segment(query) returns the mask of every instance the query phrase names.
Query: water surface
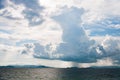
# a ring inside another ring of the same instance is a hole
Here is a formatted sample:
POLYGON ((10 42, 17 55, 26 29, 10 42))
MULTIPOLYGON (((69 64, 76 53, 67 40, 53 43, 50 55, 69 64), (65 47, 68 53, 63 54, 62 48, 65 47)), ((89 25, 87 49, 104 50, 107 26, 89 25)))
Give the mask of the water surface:
POLYGON ((103 69, 104 68, 100 69, 90 68, 85 69, 73 68, 62 69, 54 68, 0 68, 0 80, 120 80, 120 68, 113 68, 105 69, 107 68, 103 69))

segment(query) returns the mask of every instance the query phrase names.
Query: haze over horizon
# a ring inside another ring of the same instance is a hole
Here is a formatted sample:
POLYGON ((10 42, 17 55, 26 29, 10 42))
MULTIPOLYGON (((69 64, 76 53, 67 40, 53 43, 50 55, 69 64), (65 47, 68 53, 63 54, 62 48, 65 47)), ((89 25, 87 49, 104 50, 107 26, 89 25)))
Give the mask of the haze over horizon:
POLYGON ((58 67, 62 68, 67 67, 78 67, 105 66, 120 66, 120 8, 119 10, 120 5, 120 1, 118 0, 63 0, 0 0, 0 66, 13 65, 41 65, 53 67, 58 67))

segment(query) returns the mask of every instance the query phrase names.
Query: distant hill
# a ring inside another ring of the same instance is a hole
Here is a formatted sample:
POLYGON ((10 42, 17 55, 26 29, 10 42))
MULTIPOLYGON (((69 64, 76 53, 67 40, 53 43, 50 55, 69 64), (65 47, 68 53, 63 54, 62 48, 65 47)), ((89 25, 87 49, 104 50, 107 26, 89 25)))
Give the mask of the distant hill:
MULTIPOLYGON (((0 66, 0 68, 55 68, 53 67, 46 66, 40 65, 8 65, 6 66, 0 66)), ((120 68, 120 66, 90 66, 92 67, 87 67, 87 69, 93 69, 106 68, 120 68)), ((67 67, 67 69, 82 69, 84 68, 72 67, 67 67)), ((86 69, 85 67, 84 69, 86 69)))
POLYGON ((9 65, 7 66, 0 66, 0 68, 49 68, 51 67, 40 65, 21 65, 23 66, 19 65, 9 65))
POLYGON ((120 66, 91 66, 93 67, 88 67, 91 68, 120 68, 120 66))

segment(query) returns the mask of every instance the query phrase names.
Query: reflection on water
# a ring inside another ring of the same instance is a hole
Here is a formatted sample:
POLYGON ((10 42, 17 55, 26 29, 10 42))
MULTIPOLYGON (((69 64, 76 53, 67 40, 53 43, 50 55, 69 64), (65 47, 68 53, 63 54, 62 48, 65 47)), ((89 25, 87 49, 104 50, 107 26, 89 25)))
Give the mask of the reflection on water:
POLYGON ((91 68, 87 69, 83 69, 73 68, 65 69, 49 68, 0 68, 0 80, 120 80, 120 69, 116 68, 117 69, 113 68, 115 69, 93 69, 91 68))

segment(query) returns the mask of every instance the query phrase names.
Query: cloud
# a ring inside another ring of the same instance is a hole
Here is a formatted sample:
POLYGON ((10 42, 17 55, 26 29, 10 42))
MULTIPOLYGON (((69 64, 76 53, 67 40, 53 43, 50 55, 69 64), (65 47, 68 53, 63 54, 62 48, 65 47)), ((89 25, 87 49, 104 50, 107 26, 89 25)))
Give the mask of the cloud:
MULTIPOLYGON (((40 46, 35 48, 36 49, 38 48, 39 49, 34 51, 38 51, 36 52, 36 56, 35 57, 45 58, 54 59, 68 60, 72 61, 85 62, 89 62, 88 58, 88 54, 90 54, 90 50, 94 44, 94 41, 89 39, 84 30, 82 27, 82 26, 79 25, 81 21, 81 18, 80 18, 84 11, 82 9, 72 8, 67 8, 63 10, 63 11, 60 15, 56 16, 53 17, 54 20, 58 22, 61 26, 63 33, 62 32, 62 37, 63 43, 60 43, 56 49, 52 54, 51 52, 52 56, 50 56, 50 53, 45 51, 46 48, 40 46), (42 56, 41 54, 42 52, 42 56), (44 56, 46 57, 43 57, 44 56)), ((51 48, 49 47, 52 45, 48 46, 48 48, 51 48)))
POLYGON ((93 0, 85 0, 81 2, 81 8, 82 6, 85 10, 86 11, 87 11, 84 15, 82 19, 83 19, 83 22, 90 23, 92 23, 103 20, 103 19, 113 16, 120 16, 119 11, 120 13, 120 10, 118 8, 120 4, 120 2, 117 0, 112 1, 112 0, 107 1, 101 0, 95 0, 97 1, 93 0), (96 4, 91 4, 91 3, 95 3, 96 4))
POLYGON ((110 57, 110 58, 119 62, 120 62, 120 58, 117 56, 120 56, 120 45, 119 47, 120 42, 120 38, 119 37, 115 38, 117 37, 106 36, 106 37, 101 43, 101 47, 102 45, 103 49, 100 49, 100 50, 103 55, 101 56, 106 57, 110 57))
MULTIPOLYGON (((40 58, 57 59, 70 61, 85 62, 95 62, 99 59, 102 59, 106 57, 111 57, 109 58, 114 59, 109 55, 111 55, 117 52, 118 53, 119 53, 119 48, 116 44, 119 44, 119 39, 116 41, 117 38, 115 39, 111 39, 111 41, 107 40, 106 39, 105 37, 101 39, 105 39, 104 40, 102 43, 100 43, 96 45, 95 41, 94 40, 90 40, 88 36, 86 35, 85 31, 81 25, 79 24, 83 21, 81 21, 81 17, 84 13, 84 11, 83 9, 73 8, 64 8, 63 12, 60 15, 56 16, 55 16, 52 18, 60 24, 63 31, 62 37, 63 43, 61 43, 57 46, 56 51, 52 52, 52 56, 51 57, 49 50, 47 53, 46 48, 47 47, 41 47, 43 48, 39 47, 40 52, 36 53, 35 57, 39 58, 40 56, 40 58), (106 46, 111 44, 111 46, 108 47, 108 50, 104 45, 103 47, 103 43, 106 45, 106 46), (116 47, 117 48, 113 47, 113 43, 116 47), (104 42, 105 41, 108 43, 108 44, 106 44, 104 42), (113 51, 109 51, 112 49, 111 48, 114 48, 111 50, 113 51), (115 44, 114 42, 115 40, 116 42, 115 44), (41 49, 43 50, 40 50, 41 49), (42 53, 44 54, 41 54, 42 53), (58 56, 55 56, 56 55, 58 56)), ((51 44, 49 47, 50 48, 51 44)), ((116 54, 118 55, 120 54, 116 54)))
POLYGON ((73 8, 69 9, 65 9, 65 13, 63 10, 63 14, 60 15, 55 17, 55 20, 59 22, 57 23, 60 23, 61 26, 63 31, 62 40, 63 38, 63 43, 60 44, 58 48, 58 53, 64 54, 63 55, 62 59, 65 60, 73 60, 82 62, 86 61, 85 62, 89 61, 88 62, 90 61, 87 59, 88 55, 90 52, 90 48, 93 46, 94 42, 94 41, 89 40, 89 39, 84 30, 80 25, 81 19, 81 15, 85 12, 81 9, 73 8))
POLYGON ((22 0, 18 0, 20 1, 15 0, 11 0, 17 5, 23 4, 25 7, 25 8, 22 13, 27 20, 29 21, 29 25, 33 26, 36 25, 41 24, 43 22, 43 18, 42 18, 41 14, 40 14, 43 8, 38 2, 38 0, 31 0, 31 2, 28 1, 30 0, 24 0, 26 1, 22 0))
MULTIPOLYGON (((37 0, 33 1, 35 0, 32 0, 32 2, 29 2, 29 0, 24 0, 26 1, 22 0, 18 0, 20 1, 14 0, 7 0, 3 1, 4 0, 0 1, 4 4, 8 5, 3 8, 1 8, 0 15, 6 17, 6 18, 15 19, 24 19, 28 20, 29 24, 29 27, 31 25, 32 26, 40 24, 43 22, 43 19, 40 13, 42 10, 44 8, 39 5, 37 0)), ((2 7, 2 4, 1 5, 2 7)))
POLYGON ((6 17, 6 18, 15 19, 21 19, 25 17, 22 15, 22 11, 25 9, 23 5, 16 5, 10 1, 8 0, 4 0, 6 1, 2 1, 6 6, 0 10, 0 15, 6 17))

